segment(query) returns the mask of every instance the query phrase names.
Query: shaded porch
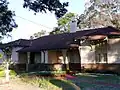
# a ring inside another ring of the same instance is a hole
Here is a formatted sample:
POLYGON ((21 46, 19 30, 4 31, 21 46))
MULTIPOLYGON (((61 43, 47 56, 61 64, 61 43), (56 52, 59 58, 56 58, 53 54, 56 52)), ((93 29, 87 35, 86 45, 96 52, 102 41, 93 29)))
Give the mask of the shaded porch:
POLYGON ((69 70, 73 70, 80 71, 81 69, 81 65, 80 56, 78 48, 69 48, 71 49, 55 50, 44 51, 38 52, 39 53, 33 52, 19 53, 19 64, 16 64, 17 69, 21 70, 30 71, 45 71, 60 70, 60 69, 62 70, 66 70, 66 66, 67 68, 68 66, 69 70), (44 53, 45 51, 46 53, 46 54, 44 53))

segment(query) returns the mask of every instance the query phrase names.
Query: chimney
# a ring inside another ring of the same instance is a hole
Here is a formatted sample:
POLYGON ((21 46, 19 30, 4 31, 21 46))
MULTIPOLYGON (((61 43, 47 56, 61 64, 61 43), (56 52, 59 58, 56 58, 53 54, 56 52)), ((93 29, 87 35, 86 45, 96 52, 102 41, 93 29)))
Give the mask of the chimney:
POLYGON ((77 28, 77 20, 75 18, 74 16, 70 22, 70 33, 76 32, 77 28))

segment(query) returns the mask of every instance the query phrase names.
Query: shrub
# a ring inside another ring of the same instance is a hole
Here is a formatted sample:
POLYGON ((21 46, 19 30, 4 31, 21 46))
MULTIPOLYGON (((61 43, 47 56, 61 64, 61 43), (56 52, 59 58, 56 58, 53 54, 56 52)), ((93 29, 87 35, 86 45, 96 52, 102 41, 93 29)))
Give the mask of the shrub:
MULTIPOLYGON (((10 76, 16 76, 17 74, 14 70, 10 70, 10 76)), ((0 70, 0 77, 5 77, 5 71, 4 70, 0 70)))
POLYGON ((2 71, 1 69, 0 73, 0 77, 5 77, 5 71, 2 71))
POLYGON ((10 70, 10 75, 12 76, 16 76, 17 74, 14 70, 10 70))
POLYGON ((0 71, 3 71, 4 69, 1 64, 0 66, 0 71))

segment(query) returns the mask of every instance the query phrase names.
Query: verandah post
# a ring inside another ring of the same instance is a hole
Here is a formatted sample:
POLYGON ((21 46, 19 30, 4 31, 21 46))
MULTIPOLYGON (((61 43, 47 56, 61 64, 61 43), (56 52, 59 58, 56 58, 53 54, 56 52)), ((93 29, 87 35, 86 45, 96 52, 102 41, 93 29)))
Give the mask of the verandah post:
POLYGON ((27 73, 29 71, 29 67, 30 59, 30 52, 27 52, 27 60, 26 69, 27 73))
POLYGON ((69 70, 69 63, 67 59, 66 60, 67 54, 67 50, 65 49, 63 50, 62 51, 63 57, 65 68, 68 72, 69 70))
POLYGON ((82 42, 83 41, 79 40, 79 47, 78 48, 79 52, 80 64, 80 71, 81 69, 81 50, 82 42))

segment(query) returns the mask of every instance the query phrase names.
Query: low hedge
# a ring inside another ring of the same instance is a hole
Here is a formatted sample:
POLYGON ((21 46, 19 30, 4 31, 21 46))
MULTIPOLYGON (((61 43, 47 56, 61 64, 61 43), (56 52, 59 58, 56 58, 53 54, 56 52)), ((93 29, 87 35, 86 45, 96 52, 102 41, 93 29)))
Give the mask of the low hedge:
MULTIPOLYGON (((14 70, 10 70, 10 76, 16 76, 17 74, 14 70)), ((0 77, 5 77, 5 71, 4 70, 0 70, 0 77)))
POLYGON ((40 71, 38 72, 29 72, 28 75, 33 75, 31 74, 38 75, 42 75, 40 76, 45 75, 49 75, 47 76, 52 75, 62 75, 67 73, 64 71, 40 71))

